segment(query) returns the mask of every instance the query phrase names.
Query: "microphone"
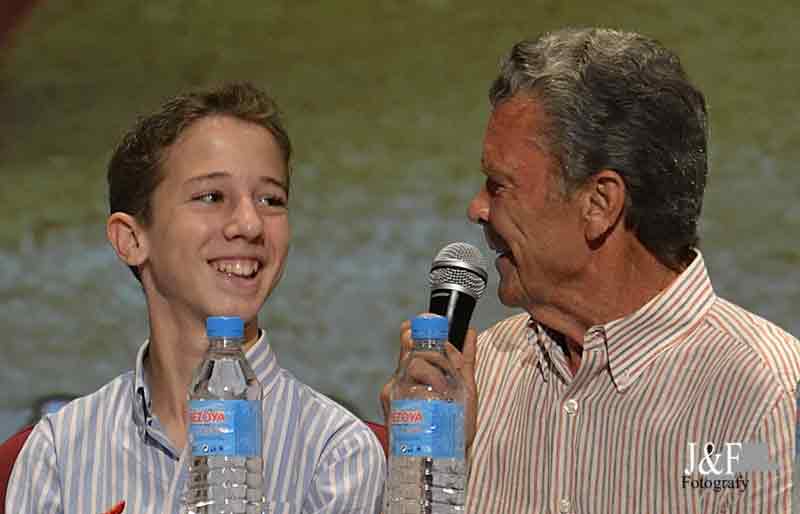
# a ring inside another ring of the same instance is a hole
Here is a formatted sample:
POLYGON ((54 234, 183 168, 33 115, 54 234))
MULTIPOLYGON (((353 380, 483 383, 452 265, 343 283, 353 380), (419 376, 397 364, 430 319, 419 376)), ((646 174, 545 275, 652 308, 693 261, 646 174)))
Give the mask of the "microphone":
POLYGON ((449 244, 440 250, 432 262, 429 278, 431 290, 430 297, 429 312, 447 317, 450 325, 448 340, 461 352, 464 341, 472 313, 476 303, 486 289, 488 275, 485 269, 485 261, 480 251, 472 245, 460 241, 449 244))

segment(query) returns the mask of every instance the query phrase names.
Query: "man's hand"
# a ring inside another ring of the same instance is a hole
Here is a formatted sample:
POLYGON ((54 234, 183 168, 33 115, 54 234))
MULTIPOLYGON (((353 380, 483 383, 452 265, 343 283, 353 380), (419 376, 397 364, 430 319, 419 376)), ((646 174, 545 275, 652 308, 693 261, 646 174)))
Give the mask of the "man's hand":
MULTIPOLYGON (((474 329, 469 329, 465 338, 463 352, 459 352, 449 341, 446 345, 447 357, 451 364, 460 374, 465 387, 465 439, 466 449, 469 449, 475 436, 477 403, 477 388, 475 380, 475 368, 477 335, 474 329)), ((440 369, 423 358, 418 358, 408 364, 408 374, 419 382, 429 384, 435 389, 439 389, 438 385, 442 380, 440 369)), ((401 346, 398 361, 398 370, 400 365, 408 356, 414 346, 411 336, 411 322, 407 320, 401 324, 401 346)), ((388 424, 390 405, 390 394, 394 379, 394 375, 383 387, 380 394, 380 398, 384 414, 384 418, 387 422, 387 429, 391 429, 388 424)))

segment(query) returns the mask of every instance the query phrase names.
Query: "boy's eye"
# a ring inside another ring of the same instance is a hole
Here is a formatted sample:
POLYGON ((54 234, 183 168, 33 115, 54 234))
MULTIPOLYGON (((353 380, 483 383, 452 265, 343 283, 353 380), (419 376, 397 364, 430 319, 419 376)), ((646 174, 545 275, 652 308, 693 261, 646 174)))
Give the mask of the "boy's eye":
POLYGON ((268 195, 261 197, 261 203, 271 206, 275 206, 282 207, 286 205, 284 198, 276 195, 268 195))
POLYGON ((222 198, 222 194, 218 192, 207 192, 201 194, 194 197, 194 199, 205 203, 214 203, 220 201, 222 198))

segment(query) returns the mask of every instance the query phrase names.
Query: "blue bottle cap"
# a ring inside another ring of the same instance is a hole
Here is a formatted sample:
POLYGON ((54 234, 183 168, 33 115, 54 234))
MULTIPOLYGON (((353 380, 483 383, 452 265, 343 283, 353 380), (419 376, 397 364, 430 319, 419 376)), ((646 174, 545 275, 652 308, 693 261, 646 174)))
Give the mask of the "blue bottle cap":
POLYGON ((413 319, 411 324, 412 334, 412 339, 417 340, 427 339, 440 340, 448 340, 449 324, 447 318, 436 314, 422 314, 417 316, 413 319))
POLYGON ((244 334, 244 322, 240 317, 234 316, 212 316, 207 318, 206 327, 208 337, 215 337, 242 338, 244 334))

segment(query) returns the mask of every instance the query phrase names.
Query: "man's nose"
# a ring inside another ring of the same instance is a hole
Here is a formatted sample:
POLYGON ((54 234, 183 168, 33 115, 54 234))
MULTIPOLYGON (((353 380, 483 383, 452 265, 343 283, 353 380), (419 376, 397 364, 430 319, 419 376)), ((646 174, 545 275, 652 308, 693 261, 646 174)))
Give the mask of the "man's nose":
POLYGON ((249 240, 254 240, 261 236, 263 232, 263 221, 252 199, 248 198, 238 201, 233 211, 230 219, 225 228, 225 238, 232 239, 239 237, 249 240))
POLYGON ((487 193, 485 187, 482 187, 474 196, 469 203, 467 211, 467 216, 471 222, 479 224, 485 224, 489 218, 489 205, 487 193))

